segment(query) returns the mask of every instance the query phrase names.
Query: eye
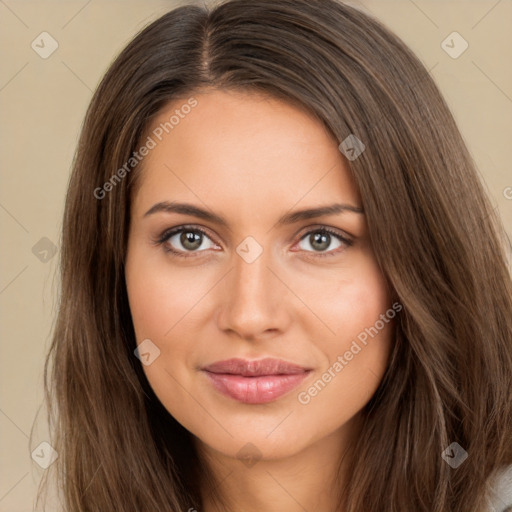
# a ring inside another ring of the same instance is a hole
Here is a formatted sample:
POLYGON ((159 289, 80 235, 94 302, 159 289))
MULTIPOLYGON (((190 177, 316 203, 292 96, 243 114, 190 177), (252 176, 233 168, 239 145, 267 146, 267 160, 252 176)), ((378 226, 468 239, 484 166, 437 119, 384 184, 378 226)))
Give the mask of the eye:
POLYGON ((349 239, 341 234, 326 227, 321 227, 307 232, 299 241, 299 248, 308 252, 318 253, 317 256, 324 256, 338 254, 339 250, 353 245, 353 241, 349 239), (312 250, 308 249, 307 246, 311 247, 312 250))
POLYGON ((162 245, 166 251, 171 252, 179 256, 185 257, 189 257, 189 253, 194 253, 203 252, 208 249, 217 248, 216 244, 211 239, 204 230, 194 227, 181 226, 164 232, 155 242, 162 245))
MULTIPOLYGON (((164 231, 154 242, 156 245, 162 245, 165 251, 176 255, 180 257, 192 257, 197 256, 209 249, 217 249, 220 247, 213 242, 209 235, 202 229, 197 227, 181 226, 164 231)), ((347 247, 352 246, 354 242, 342 234, 327 227, 323 226, 306 232, 301 238, 298 243, 299 249, 308 252, 320 257, 335 255, 341 252, 347 247)))

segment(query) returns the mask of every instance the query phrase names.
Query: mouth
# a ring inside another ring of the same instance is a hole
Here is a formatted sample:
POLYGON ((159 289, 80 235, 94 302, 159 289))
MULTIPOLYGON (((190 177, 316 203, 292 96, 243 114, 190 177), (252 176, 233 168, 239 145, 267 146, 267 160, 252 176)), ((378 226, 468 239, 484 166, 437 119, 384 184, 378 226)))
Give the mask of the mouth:
POLYGON ((259 360, 230 359, 216 362, 201 369, 205 374, 215 389, 224 395, 242 403, 251 404, 262 404, 274 401, 288 393, 295 388, 311 373, 312 369, 294 364, 280 359, 267 358, 259 360))

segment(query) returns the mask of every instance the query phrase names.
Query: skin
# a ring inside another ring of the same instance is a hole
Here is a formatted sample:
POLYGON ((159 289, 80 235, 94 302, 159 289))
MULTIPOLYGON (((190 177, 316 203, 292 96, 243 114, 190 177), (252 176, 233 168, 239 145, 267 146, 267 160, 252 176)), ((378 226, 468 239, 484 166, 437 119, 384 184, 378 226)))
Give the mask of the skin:
MULTIPOLYGON (((305 405, 298 401, 298 393, 311 387, 334 362, 348 350, 356 337, 391 307, 390 295, 371 246, 364 214, 346 211, 279 226, 277 220, 288 212, 338 203, 361 207, 361 199, 337 143, 320 122, 305 111, 280 100, 249 93, 206 90, 194 95, 199 104, 145 157, 140 182, 132 201, 125 280, 138 344, 148 338, 160 349, 160 356, 143 368, 152 387, 165 408, 194 436, 198 450, 220 482, 219 488, 231 509, 245 511, 334 511, 340 482, 334 475, 343 451, 355 442, 360 431, 361 411, 377 389, 387 366, 393 339, 393 322, 388 322, 338 374, 305 405), (251 405, 240 403, 216 391, 200 368, 208 364, 233 357, 252 359, 275 357, 313 369, 302 385, 272 403, 251 405), (227 227, 185 213, 165 212, 143 215, 154 205, 162 201, 188 202, 225 218, 227 227), (185 225, 207 231, 199 248, 180 243, 180 233, 162 244, 154 243, 165 230, 185 225), (247 236, 253 236, 264 252, 250 264, 235 251, 247 236), (349 246, 333 235, 320 249, 312 237, 324 225, 354 242, 349 246), (246 444, 256 463, 250 467, 236 455, 246 444), (186 259, 165 251, 165 245, 190 256, 186 259)), ((150 132, 186 102, 186 98, 168 105, 154 120, 150 132)), ((205 488, 205 512, 218 510, 205 488)))

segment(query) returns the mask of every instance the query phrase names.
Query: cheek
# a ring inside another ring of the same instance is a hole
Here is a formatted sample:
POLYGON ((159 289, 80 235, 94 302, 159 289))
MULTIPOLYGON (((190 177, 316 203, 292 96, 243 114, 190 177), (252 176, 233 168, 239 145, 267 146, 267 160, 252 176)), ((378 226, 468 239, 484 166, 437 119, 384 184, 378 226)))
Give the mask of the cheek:
POLYGON ((317 347, 322 353, 323 364, 318 373, 315 380, 299 391, 298 400, 304 407, 304 421, 314 423, 320 419, 328 429, 335 428, 338 423, 346 421, 364 407, 376 390, 386 370, 393 341, 395 311, 392 307, 386 282, 374 261, 365 262, 358 268, 352 267, 350 274, 338 273, 338 280, 324 280, 323 293, 310 295, 312 309, 315 308, 325 325, 329 326, 330 334, 320 338, 317 347))
MULTIPOLYGON (((331 273, 323 276, 313 275, 301 280, 301 285, 298 293, 305 303, 321 322, 326 329, 325 335, 320 338, 327 341, 327 347, 336 347, 341 350, 347 342, 372 325, 390 306, 390 296, 385 279, 373 259, 364 257, 359 259, 358 263, 344 269, 336 269, 331 273)), ((319 324, 316 320, 317 329, 319 324)))
POLYGON ((153 390, 169 412, 179 419, 188 428, 194 427, 194 418, 202 417, 202 412, 194 406, 185 390, 192 388, 188 371, 194 359, 195 346, 189 342, 195 338, 194 331, 199 323, 198 315, 201 310, 201 300, 212 286, 207 277, 199 271, 194 273, 181 271, 175 267, 171 270, 164 254, 155 257, 134 248, 127 259, 126 272, 126 282, 130 308, 137 344, 148 339, 158 347, 159 355, 149 364, 142 367, 153 390))
POLYGON ((139 258, 138 263, 134 253, 133 265, 127 265, 126 278, 130 308, 138 342, 145 338, 164 340, 175 330, 184 319, 189 320, 194 318, 194 313, 201 300, 207 293, 211 286, 207 277, 200 271, 195 273, 183 272, 176 268, 171 272, 165 261, 165 254, 153 260, 139 258))
POLYGON ((376 265, 369 265, 366 270, 356 277, 352 286, 346 288, 346 293, 342 302, 344 324, 338 322, 337 326, 338 340, 336 344, 336 353, 330 352, 330 361, 337 359, 342 356, 344 368, 341 373, 346 372, 345 378, 353 385, 358 387, 363 395, 374 391, 386 368, 394 330, 394 312, 391 308, 390 295, 384 278, 376 265))

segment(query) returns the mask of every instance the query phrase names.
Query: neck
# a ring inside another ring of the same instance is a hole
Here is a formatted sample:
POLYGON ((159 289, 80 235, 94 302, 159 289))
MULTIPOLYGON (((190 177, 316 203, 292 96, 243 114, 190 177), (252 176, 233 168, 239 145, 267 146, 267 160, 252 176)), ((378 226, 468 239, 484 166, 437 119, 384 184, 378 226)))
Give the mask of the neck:
POLYGON ((263 458, 249 462, 228 456, 213 449, 198 441, 197 446, 200 457, 215 482, 213 491, 211 485, 202 485, 203 507, 204 512, 260 512, 264 510, 268 512, 303 512, 307 510, 315 510, 319 512, 339 512, 339 500, 342 487, 346 480, 346 471, 349 461, 349 448, 355 440, 354 434, 357 418, 353 418, 350 422, 329 436, 312 443, 305 448, 285 458, 273 459, 266 454, 261 454, 263 458))

